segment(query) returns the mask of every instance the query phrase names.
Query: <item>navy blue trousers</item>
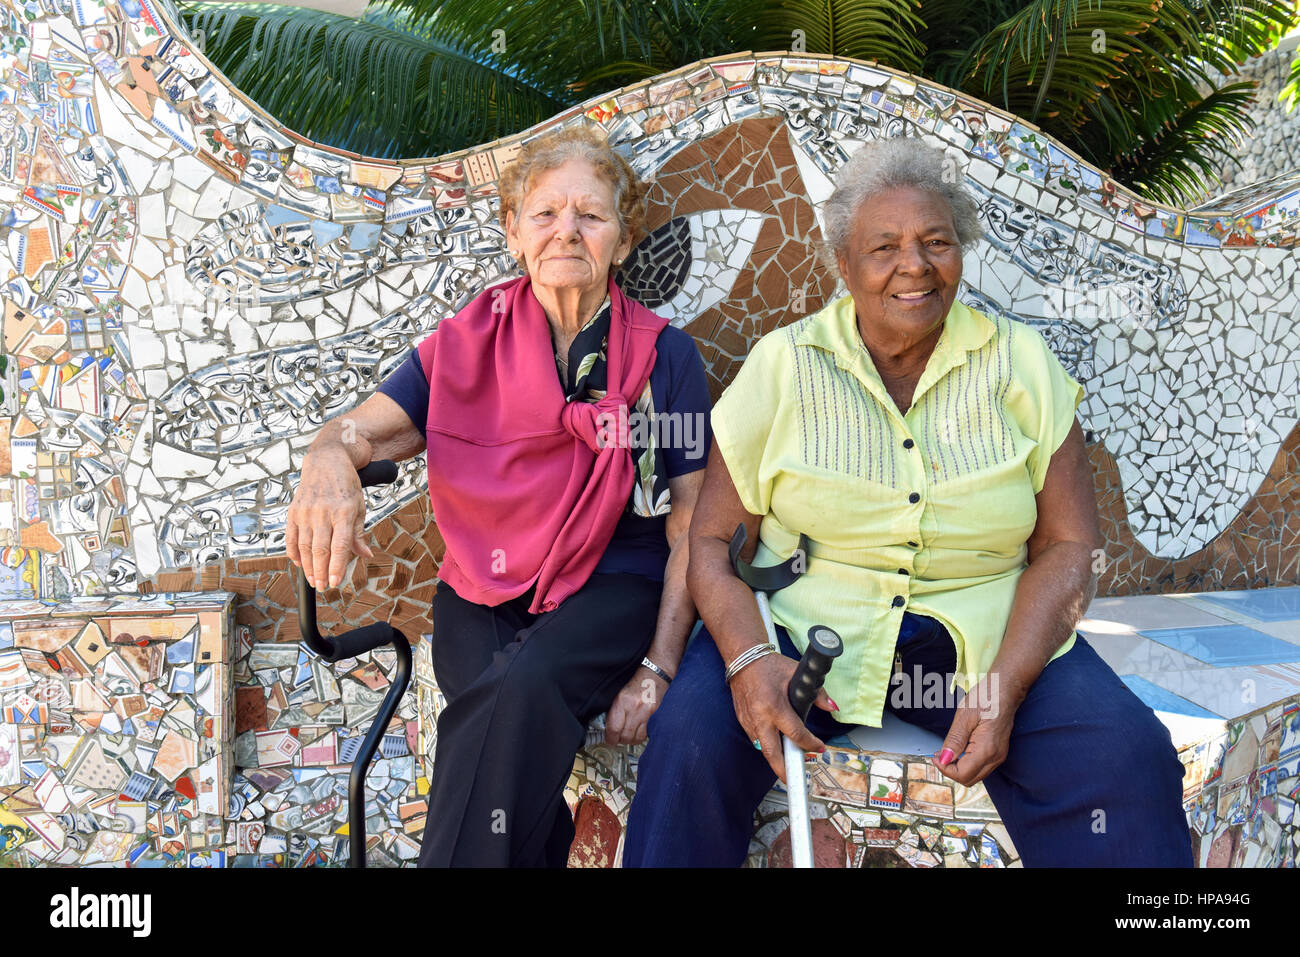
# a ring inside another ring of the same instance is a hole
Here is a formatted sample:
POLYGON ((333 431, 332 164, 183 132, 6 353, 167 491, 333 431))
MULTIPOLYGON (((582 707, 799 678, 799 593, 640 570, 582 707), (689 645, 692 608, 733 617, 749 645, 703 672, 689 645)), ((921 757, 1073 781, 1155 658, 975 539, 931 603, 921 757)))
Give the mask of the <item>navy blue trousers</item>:
MULTIPOLYGON (((1193 866, 1191 839, 1182 805, 1183 769, 1166 728, 1080 636, 1071 651, 1047 665, 1016 712, 1006 760, 983 781, 1025 866, 1193 866)), ((747 856, 755 809, 777 779, 740 724, 724 676, 724 664, 710 635, 702 629, 688 647, 678 673, 648 726, 648 744, 638 766, 637 789, 629 814, 623 857, 624 866, 740 866, 747 856)), ((905 612, 897 646, 904 675, 954 672, 956 649, 946 629, 935 620, 905 612)), ((887 699, 887 707, 904 720, 945 737, 955 714, 951 699, 936 707, 896 707, 887 699)), ((806 723, 824 741, 852 728, 814 706, 806 723)), ((783 653, 799 657, 784 630, 777 628, 783 653)))

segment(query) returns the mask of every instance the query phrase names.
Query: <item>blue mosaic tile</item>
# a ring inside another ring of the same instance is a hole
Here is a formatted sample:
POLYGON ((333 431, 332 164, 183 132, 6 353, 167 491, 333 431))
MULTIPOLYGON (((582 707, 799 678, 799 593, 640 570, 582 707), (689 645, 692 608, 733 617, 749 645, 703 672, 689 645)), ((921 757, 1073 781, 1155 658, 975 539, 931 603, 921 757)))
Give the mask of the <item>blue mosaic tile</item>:
POLYGON ((1119 676, 1125 685, 1137 695, 1142 702, 1156 711, 1192 717, 1216 719, 1222 717, 1161 687, 1138 675, 1129 674, 1119 676))
POLYGON ((1138 632, 1150 639, 1215 667, 1300 662, 1300 647, 1242 625, 1226 625, 1194 628, 1155 629, 1138 632))
POLYGON ((1188 245, 1217 248, 1221 245, 1221 241, 1206 228, 1210 220, 1194 219, 1188 218, 1184 242, 1188 245))
POLYGON ((1300 587, 1228 591, 1202 594, 1198 597, 1265 622, 1286 621, 1300 619, 1300 587))

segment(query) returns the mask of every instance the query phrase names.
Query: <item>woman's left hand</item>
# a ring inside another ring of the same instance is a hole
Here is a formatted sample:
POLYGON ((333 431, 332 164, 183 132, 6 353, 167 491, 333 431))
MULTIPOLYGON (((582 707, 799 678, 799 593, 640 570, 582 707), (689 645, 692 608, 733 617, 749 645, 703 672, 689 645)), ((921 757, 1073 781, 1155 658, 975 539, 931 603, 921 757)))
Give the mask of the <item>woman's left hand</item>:
POLYGON ((607 712, 605 742, 610 745, 628 744, 633 745, 645 740, 647 723, 659 705, 668 687, 668 683, 642 665, 620 692, 607 712))
POLYGON ((999 682, 995 672, 980 679, 962 699, 956 708, 953 721, 945 738, 943 748, 935 757, 935 762, 941 773, 963 785, 970 786, 980 781, 993 771, 1006 759, 1017 703, 1004 686, 1007 682, 999 682), (946 750, 957 756, 945 763, 940 760, 946 750))

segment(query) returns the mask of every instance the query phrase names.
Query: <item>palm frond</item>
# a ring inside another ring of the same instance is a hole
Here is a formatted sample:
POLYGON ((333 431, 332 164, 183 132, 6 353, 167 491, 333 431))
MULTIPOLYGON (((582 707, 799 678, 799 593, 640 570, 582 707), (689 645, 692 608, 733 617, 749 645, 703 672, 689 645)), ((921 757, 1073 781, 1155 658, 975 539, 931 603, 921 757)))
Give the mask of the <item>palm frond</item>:
POLYGON ((304 136, 334 146, 378 156, 419 156, 446 152, 496 138, 500 129, 521 129, 565 108, 565 100, 484 64, 451 41, 434 39, 406 29, 402 18, 380 8, 360 20, 312 10, 267 4, 189 3, 178 7, 188 29, 204 33, 204 51, 240 90, 276 118, 304 136))
POLYGON ((969 50, 958 71, 966 73, 962 88, 1026 118, 1046 110, 1053 129, 1074 130, 1085 121, 1087 105, 1099 97, 1120 74, 1122 61, 1140 51, 1135 38, 1146 31, 1156 18, 1159 7, 1148 0, 1121 0, 1104 4, 1074 0, 1033 0, 993 29, 969 50))
POLYGON ((723 19, 718 12, 725 0, 657 0, 651 4, 640 0, 391 0, 392 6, 405 12, 412 24, 428 28, 434 37, 454 41, 482 62, 517 71, 519 76, 548 89, 580 90, 591 87, 593 69, 610 89, 729 50, 723 19))
POLYGON ((918 36, 924 25, 918 14, 920 3, 915 0, 778 0, 766 3, 742 0, 731 11, 732 22, 741 27, 734 35, 739 46, 757 50, 793 50, 800 43, 807 52, 877 61, 904 71, 915 72, 920 69, 925 51, 918 36))
POLYGON ((1276 46, 1282 37, 1300 25, 1300 7, 1292 0, 1202 0, 1198 3, 1187 4, 1202 36, 1205 49, 1202 56, 1206 63, 1222 73, 1234 72, 1233 67, 1276 46))
POLYGON ((1279 100, 1283 102, 1288 112, 1294 109, 1297 102, 1300 102, 1300 54, 1298 54, 1291 66, 1287 82, 1280 91, 1279 100))
POLYGON ((1224 86, 1197 100, 1195 89, 1181 88, 1163 100, 1148 104, 1152 108, 1142 118, 1139 130, 1140 146, 1118 157, 1111 174, 1139 190, 1144 196, 1174 205, 1191 204, 1204 195, 1208 187, 1222 179, 1225 167, 1238 163, 1234 155, 1239 138, 1248 132, 1253 124, 1246 112, 1254 99, 1255 87, 1252 82, 1238 82, 1224 86))
MULTIPOLYGON (((1232 158, 1232 142, 1248 127, 1249 87, 1240 83, 1214 89, 1247 58, 1269 49, 1300 20, 1295 0, 652 0, 387 0, 370 6, 361 20, 279 5, 180 3, 186 23, 207 33, 207 52, 241 89, 294 129, 320 141, 375 155, 425 155, 470 146, 519 131, 581 100, 709 57, 747 50, 793 49, 871 60, 928 77, 1028 119, 1099 167, 1155 200, 1192 196, 1232 158)), ((1291 108, 1300 98, 1300 57, 1282 94, 1291 108)))
POLYGON ((1249 127, 1250 89, 1237 83, 1210 94, 1243 58, 1264 52, 1294 21, 1298 12, 1292 0, 1103 0, 1032 0, 1026 2, 927 0, 921 11, 928 25, 924 37, 933 48, 926 61, 948 83, 1033 121, 1095 164, 1153 199, 1193 196, 1230 161, 1234 139, 1249 127))

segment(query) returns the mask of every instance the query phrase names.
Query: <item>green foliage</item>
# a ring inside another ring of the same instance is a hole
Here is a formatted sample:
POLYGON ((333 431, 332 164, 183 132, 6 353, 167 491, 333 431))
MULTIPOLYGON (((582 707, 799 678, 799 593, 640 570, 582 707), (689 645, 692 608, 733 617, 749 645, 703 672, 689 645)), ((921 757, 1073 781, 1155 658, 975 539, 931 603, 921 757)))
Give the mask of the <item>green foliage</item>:
POLYGON ((709 56, 731 51, 725 20, 729 5, 721 0, 512 0, 386 0, 391 6, 444 42, 455 42, 482 63, 520 77, 571 103, 656 75, 709 56))
MULTIPOLYGON (((390 0, 370 6, 360 21, 297 8, 236 3, 181 5, 188 26, 206 31, 206 52, 238 86, 291 127, 315 139, 373 155, 416 156, 452 151, 517 132, 584 99, 707 57, 744 51, 803 50, 878 62, 941 82, 1025 118, 1149 198, 1176 204, 1197 200, 1233 159, 1235 139, 1248 130, 1252 85, 1232 82, 1216 90, 1217 76, 1271 47, 1300 20, 1293 0, 733 0, 390 0)), ((1284 94, 1300 101, 1300 59, 1284 94)))
POLYGON ((180 8, 189 30, 202 33, 204 51, 242 92, 301 134, 318 141, 370 155, 411 157, 445 152, 486 141, 533 124, 563 109, 568 102, 551 91, 476 60, 464 44, 412 27, 405 14, 382 7, 370 7, 360 20, 303 8, 264 4, 194 3, 180 8))
POLYGON ((1146 113, 1140 115, 1134 148, 1118 156, 1111 170, 1116 178, 1131 185, 1143 195, 1176 203, 1181 197, 1196 198, 1204 193, 1204 184, 1218 181, 1225 162, 1233 161, 1233 148, 1237 137, 1249 131, 1250 123, 1245 117, 1256 94, 1252 83, 1240 82, 1227 85, 1202 98, 1172 96, 1150 102, 1146 113))
POLYGON ((880 62, 903 71, 915 72, 921 69, 925 49, 918 36, 925 26, 917 11, 921 4, 912 0, 869 2, 858 0, 781 0, 777 2, 732 2, 727 12, 734 48, 758 51, 792 50, 797 39, 805 45, 806 51, 880 62))
POLYGON ((1225 164, 1233 163, 1236 138, 1250 130, 1251 84, 1234 83, 1215 90, 1215 74, 1231 74, 1242 61, 1269 49, 1298 22, 1295 2, 1288 0, 1205 0, 1188 3, 1139 0, 1037 0, 1019 2, 934 0, 922 4, 922 16, 932 24, 957 23, 924 36, 936 59, 926 61, 926 74, 1032 121, 1090 161, 1150 198, 1176 205, 1196 200, 1219 179, 1225 164))
POLYGON ((1300 54, 1298 54, 1291 67, 1287 83, 1280 92, 1279 98, 1284 104, 1288 111, 1292 111, 1300 100, 1300 54))

